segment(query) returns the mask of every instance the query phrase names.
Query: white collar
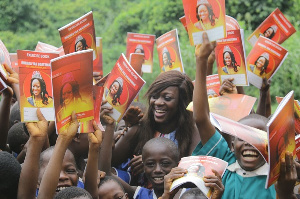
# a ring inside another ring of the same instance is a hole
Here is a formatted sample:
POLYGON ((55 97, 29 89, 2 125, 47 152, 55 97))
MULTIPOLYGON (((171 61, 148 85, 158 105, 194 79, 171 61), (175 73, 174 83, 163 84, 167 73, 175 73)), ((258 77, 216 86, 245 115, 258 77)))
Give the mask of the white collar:
POLYGON ((268 175, 269 167, 269 166, 266 162, 264 165, 253 171, 246 171, 243 169, 241 167, 238 163, 237 160, 236 162, 228 166, 227 169, 232 172, 235 172, 239 175, 243 177, 251 177, 264 175, 268 175))

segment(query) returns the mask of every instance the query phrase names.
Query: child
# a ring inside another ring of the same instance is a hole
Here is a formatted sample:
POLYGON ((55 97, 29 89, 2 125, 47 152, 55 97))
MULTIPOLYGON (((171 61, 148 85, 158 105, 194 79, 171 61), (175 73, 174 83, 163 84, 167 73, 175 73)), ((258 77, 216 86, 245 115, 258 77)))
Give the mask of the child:
POLYGON ((102 199, 116 199, 114 198, 123 199, 127 199, 129 198, 127 193, 125 193, 125 191, 123 187, 115 178, 110 176, 106 176, 102 181, 101 179, 98 190, 99 198, 102 199))
POLYGON ((86 199, 92 199, 92 196, 85 190, 84 189, 72 186, 73 187, 69 187, 59 192, 58 193, 54 198, 55 199, 86 199))
POLYGON ((20 122, 15 124, 9 129, 8 133, 8 137, 7 142, 9 147, 12 151, 14 153, 15 157, 23 150, 24 145, 25 145, 29 138, 28 132, 26 132, 27 130, 24 124, 20 122))
MULTIPOLYGON (((233 146, 235 152, 231 152, 226 142, 220 134, 210 122, 209 109, 206 90, 206 80, 207 60, 210 54, 213 50, 215 46, 215 43, 209 43, 208 37, 205 32, 203 35, 203 44, 200 46, 196 46, 195 54, 196 56, 196 76, 194 93, 193 97, 194 107, 194 112, 193 112, 196 124, 198 128, 201 139, 201 141, 193 152, 193 155, 207 155, 214 156, 227 161, 229 165, 224 175, 222 180, 225 187, 223 198, 275 198, 276 192, 273 185, 269 189, 265 189, 266 176, 268 171, 268 166, 258 151, 253 147, 247 143, 237 138, 235 138, 233 146)), ((264 122, 258 123, 262 120, 255 118, 249 118, 241 123, 265 130, 266 130, 266 125, 264 122)))

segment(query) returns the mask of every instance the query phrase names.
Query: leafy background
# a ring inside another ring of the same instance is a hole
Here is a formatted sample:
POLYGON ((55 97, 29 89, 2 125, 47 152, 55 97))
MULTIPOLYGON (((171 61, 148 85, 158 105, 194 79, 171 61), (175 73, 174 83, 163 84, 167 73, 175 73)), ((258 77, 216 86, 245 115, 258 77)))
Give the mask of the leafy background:
MULTIPOLYGON (((168 31, 177 28, 179 32, 180 47, 186 72, 193 80, 195 68, 194 49, 189 43, 188 36, 178 18, 184 15, 182 0, 100 0, 51 0, 47 1, 39 0, 28 0, 24 1, 14 0, 0 0, 0 38, 5 44, 10 52, 16 52, 17 49, 30 50, 34 50, 38 41, 51 44, 58 47, 62 45, 57 29, 67 24, 88 12, 93 10, 96 31, 96 35, 103 37, 103 55, 104 75, 111 70, 121 53, 125 53, 126 45, 126 36, 127 32, 134 32, 150 34, 154 34, 158 37, 168 31)), ((300 48, 299 50, 300 36, 299 30, 300 24, 300 0, 249 0, 245 1, 235 0, 226 0, 226 14, 236 18, 245 32, 246 39, 258 25, 277 7, 282 11, 295 27, 297 32, 282 44, 289 51, 289 55, 281 67, 272 80, 271 92, 273 111, 277 105, 275 101, 275 96, 283 96, 291 90, 295 90, 295 99, 300 99, 300 48)), ((140 95, 143 95, 151 83, 159 73, 158 58, 156 48, 154 51, 154 70, 152 74, 144 74, 143 77, 147 82, 140 95)), ((245 88, 246 93, 259 98, 259 90, 252 86, 245 88)), ((246 54, 250 52, 251 48, 250 43, 246 42, 246 54)))

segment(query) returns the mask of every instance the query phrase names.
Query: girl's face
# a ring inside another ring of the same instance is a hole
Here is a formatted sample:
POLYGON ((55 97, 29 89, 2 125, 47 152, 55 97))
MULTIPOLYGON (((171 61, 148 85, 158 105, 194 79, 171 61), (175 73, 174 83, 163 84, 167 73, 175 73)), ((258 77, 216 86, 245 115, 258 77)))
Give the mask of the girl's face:
POLYGON ((198 14, 199 18, 203 21, 205 21, 209 19, 209 13, 207 7, 204 5, 200 5, 198 8, 198 14))
POLYGON ((151 96, 150 101, 150 105, 152 108, 153 113, 155 121, 158 123, 166 123, 171 124, 168 122, 176 122, 173 118, 177 117, 179 98, 179 91, 178 87, 174 86, 171 86, 157 94, 153 96, 151 96))
POLYGON ((118 92, 120 86, 118 82, 114 82, 111 86, 110 88, 110 92, 113 96, 114 95, 118 92))
POLYGON ((40 83, 38 79, 34 79, 32 82, 32 91, 35 97, 36 96, 37 96, 41 94, 41 87, 40 83))
POLYGON ((256 66, 258 69, 262 69, 266 61, 267 60, 263 57, 259 57, 259 59, 257 61, 256 66))
POLYGON ((169 61, 168 56, 166 53, 163 53, 163 65, 169 65, 169 61))
POLYGON ((82 51, 83 49, 83 45, 81 41, 80 41, 78 42, 77 43, 75 47, 77 52, 78 51, 82 51))
POLYGON ((72 87, 68 82, 63 88, 62 92, 64 104, 67 105, 73 100, 74 96, 73 97, 72 87))
POLYGON ((99 198, 104 199, 128 199, 128 196, 123 190, 118 183, 113 180, 108 180, 107 182, 103 184, 98 188, 98 192, 99 198))
POLYGON ((228 53, 230 52, 225 52, 224 55, 224 60, 226 64, 226 66, 230 66, 232 61, 231 58, 230 54, 228 53))
POLYGON ((264 33, 264 36, 268 38, 271 36, 274 31, 273 30, 270 26, 264 33))

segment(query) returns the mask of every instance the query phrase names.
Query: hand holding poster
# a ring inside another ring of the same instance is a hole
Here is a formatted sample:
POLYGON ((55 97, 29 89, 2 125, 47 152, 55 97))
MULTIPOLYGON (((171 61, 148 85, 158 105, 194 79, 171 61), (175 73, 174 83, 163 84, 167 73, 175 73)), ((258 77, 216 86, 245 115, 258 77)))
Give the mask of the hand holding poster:
POLYGON ((71 115, 74 110, 80 125, 78 132, 81 133, 85 133, 94 132, 92 123, 94 118, 93 89, 92 78, 92 60, 93 52, 90 48, 90 50, 82 51, 69 54, 59 57, 55 59, 51 60, 52 71, 53 91, 55 111, 56 121, 56 128, 58 133, 59 133, 67 129, 71 121, 71 115))
POLYGON ((284 48, 275 42, 265 37, 260 36, 254 47, 252 49, 247 58, 248 79, 250 83, 260 89, 262 85, 263 78, 266 78, 268 80, 272 78, 272 77, 280 67, 287 56, 289 52, 284 48))
POLYGON ((132 68, 123 54, 121 55, 116 63, 104 85, 104 97, 107 101, 113 108, 113 113, 109 115, 117 121, 120 121, 124 114, 143 86, 145 82, 133 68, 132 68))
POLYGON ((182 0, 183 4, 186 22, 190 41, 191 45, 196 45, 202 43, 202 35, 204 31, 207 32, 209 40, 212 41, 226 37, 225 13, 225 0, 182 0))
POLYGON ((51 69, 50 60, 58 57, 58 53, 45 53, 41 52, 29 51, 18 50, 17 53, 18 57, 19 75, 20 104, 21 120, 23 122, 32 122, 39 121, 36 114, 36 109, 39 108, 47 121, 54 121, 54 117, 53 96, 52 92, 51 69))
POLYGON ((126 57, 129 61, 130 55, 132 53, 142 53, 144 56, 144 61, 142 67, 142 72, 147 73, 152 73, 153 67, 153 51, 154 47, 155 35, 144 34, 136 33, 127 33, 127 40, 126 53, 126 57))
POLYGON ((180 49, 178 36, 177 29, 168 32, 156 39, 157 49, 159 60, 161 71, 162 72, 164 72, 172 70, 177 70, 183 72, 184 72, 183 63, 182 61, 180 49))
POLYGON ((260 36, 263 36, 268 38, 274 41, 279 44, 281 44, 293 34, 297 31, 295 29, 293 26, 286 18, 281 11, 277 8, 259 25, 259 27, 249 36, 248 40, 253 47, 260 36))

